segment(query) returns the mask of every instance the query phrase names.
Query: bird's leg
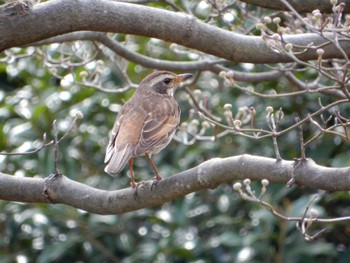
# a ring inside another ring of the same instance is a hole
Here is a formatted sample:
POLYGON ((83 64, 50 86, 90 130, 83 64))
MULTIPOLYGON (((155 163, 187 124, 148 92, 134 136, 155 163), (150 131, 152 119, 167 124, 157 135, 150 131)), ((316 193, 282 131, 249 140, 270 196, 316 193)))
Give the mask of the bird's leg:
POLYGON ((138 191, 138 185, 140 185, 135 183, 133 168, 133 158, 129 158, 131 159, 128 161, 130 173, 131 179, 131 186, 134 190, 135 189, 134 195, 134 199, 136 200, 138 196, 137 189, 138 191))
POLYGON ((137 186, 135 182, 133 168, 133 158, 130 158, 128 162, 129 166, 130 173, 131 179, 131 187, 135 189, 137 188, 137 186))
POLYGON ((162 180, 162 178, 159 173, 155 165, 150 157, 148 153, 145 154, 145 155, 147 159, 151 165, 156 175, 154 178, 154 180, 152 184, 151 189, 152 191, 153 186, 155 186, 158 182, 158 181, 162 180))

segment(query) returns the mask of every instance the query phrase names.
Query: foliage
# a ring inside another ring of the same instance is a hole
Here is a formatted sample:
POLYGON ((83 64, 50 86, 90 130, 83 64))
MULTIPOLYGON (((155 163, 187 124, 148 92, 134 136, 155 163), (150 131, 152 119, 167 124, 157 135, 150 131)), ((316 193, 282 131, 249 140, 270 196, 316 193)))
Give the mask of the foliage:
MULTIPOLYGON (((307 243, 296 229, 294 223, 281 221, 259 206, 242 200, 230 185, 222 185, 217 189, 194 193, 162 206, 114 216, 95 215, 62 205, 19 204, 0 201, 0 220, 0 262, 7 262, 291 262, 344 262, 349 253, 348 226, 334 223, 326 233, 312 243, 307 243)), ((59 146, 59 170, 69 178, 102 189, 112 190, 129 187, 129 180, 126 169, 114 178, 103 172, 103 161, 109 133, 120 106, 133 95, 131 90, 121 93, 107 92, 138 83, 152 70, 121 58, 98 43, 77 41, 70 43, 13 49, 4 51, 0 68, 0 150, 6 152, 27 152, 40 146, 46 133, 48 143, 53 137, 52 123, 56 119, 61 136, 67 130, 77 111, 81 111, 85 117, 59 146)), ((178 90, 176 97, 182 109, 182 124, 175 140, 155 158, 160 174, 167 176, 188 169, 208 159, 248 153, 263 156, 276 157, 271 137, 256 140, 232 133, 222 136, 214 141, 209 139, 223 131, 221 127, 210 125, 202 135, 206 140, 196 140, 192 143, 183 143, 185 137, 191 139, 205 124, 196 111, 190 95, 195 96, 214 115, 220 118, 222 123, 229 123, 224 105, 232 104, 232 115, 248 113, 251 106, 256 110, 255 126, 269 130, 266 120, 268 106, 273 107, 275 114, 281 107, 285 115, 280 125, 281 130, 293 125, 297 116, 304 118, 319 108, 319 97, 324 105, 334 102, 334 98, 317 93, 279 98, 260 98, 233 86, 230 80, 208 71, 200 73, 197 81, 190 86, 190 90, 178 90)), ((217 6, 214 1, 189 1, 187 8, 181 0, 170 4, 164 1, 148 3, 156 8, 170 8, 175 5, 182 9, 189 9, 200 19, 227 30, 258 35, 255 25, 265 16, 284 17, 282 13, 270 11, 234 1, 223 1, 222 6, 217 6)), ((288 215, 302 215, 313 194, 320 194, 319 200, 314 204, 325 218, 349 215, 349 197, 347 193, 325 193, 281 185, 271 185, 264 198, 288 215)), ((134 51, 155 58, 176 61, 193 61, 205 56, 202 53, 160 40, 146 37, 119 34, 112 37, 134 51)), ((0 155, 0 168, 2 172, 18 176, 45 177, 54 172, 53 147, 47 147, 35 154, 15 156, 0 155)), ((325 166, 346 166, 350 164, 348 145, 338 136, 324 134, 306 148, 306 155, 325 166)), ((282 159, 300 158, 299 133, 297 128, 277 138, 282 159)), ((246 88, 261 93, 282 93, 294 89, 291 84, 280 78, 256 83, 239 83, 246 88)), ((228 68, 242 72, 269 72, 269 66, 243 63, 230 63, 228 68)), ((151 179, 152 172, 145 159, 139 157, 134 163, 138 181, 151 179)), ((305 81, 312 80, 318 75, 312 68, 301 65, 296 77, 305 81)), ((318 131, 310 122, 303 125, 305 138, 311 139, 318 131)), ((339 106, 344 116, 350 112, 349 104, 339 106)), ((325 119, 335 114, 331 111, 323 113, 325 119)), ((253 188, 259 191, 259 184, 253 184, 253 188)), ((270 24, 271 30, 276 30, 276 25, 270 24)), ((249 128, 249 121, 242 124, 249 128)))

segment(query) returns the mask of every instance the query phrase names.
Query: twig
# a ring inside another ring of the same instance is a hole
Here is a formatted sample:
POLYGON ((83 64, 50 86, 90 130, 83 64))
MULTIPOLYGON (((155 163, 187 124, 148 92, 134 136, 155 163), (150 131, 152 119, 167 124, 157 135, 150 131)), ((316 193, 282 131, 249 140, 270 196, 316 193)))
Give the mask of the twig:
POLYGON ((54 144, 54 142, 53 140, 47 143, 46 144, 46 140, 47 138, 46 133, 44 133, 43 136, 43 143, 37 148, 31 151, 25 152, 11 152, 13 153, 0 152, 0 155, 12 156, 21 155, 28 155, 36 153, 47 147, 48 147, 54 144))
POLYGON ((245 192, 242 188, 242 184, 238 182, 233 185, 233 189, 238 192, 242 199, 257 203, 259 204, 267 210, 273 215, 280 219, 290 222, 297 222, 296 225, 297 230, 304 236, 305 240, 310 241, 314 240, 323 233, 327 229, 322 229, 313 235, 306 233, 313 223, 328 223, 346 221, 350 221, 350 216, 346 217, 338 218, 324 219, 318 218, 318 214, 317 210, 311 210, 311 216, 307 218, 307 214, 310 209, 311 205, 316 199, 319 196, 315 194, 305 208, 302 217, 289 217, 284 215, 276 210, 273 205, 261 199, 266 192, 269 182, 264 179, 261 181, 262 185, 262 190, 259 198, 257 198, 254 191, 250 188, 250 182, 249 178, 244 180, 245 192))
POLYGON ((58 134, 57 122, 58 121, 54 120, 52 126, 53 126, 54 142, 54 165, 55 175, 57 175, 59 174, 58 169, 59 165, 58 154, 59 151, 58 150, 59 145, 58 134))
MULTIPOLYGON (((304 140, 303 135, 304 137, 303 132, 303 128, 301 123, 299 126, 298 124, 299 132, 299 136, 300 150, 301 158, 302 160, 306 159, 305 150, 304 140)), ((298 117, 295 118, 296 123, 299 123, 300 122, 300 118, 298 117)))

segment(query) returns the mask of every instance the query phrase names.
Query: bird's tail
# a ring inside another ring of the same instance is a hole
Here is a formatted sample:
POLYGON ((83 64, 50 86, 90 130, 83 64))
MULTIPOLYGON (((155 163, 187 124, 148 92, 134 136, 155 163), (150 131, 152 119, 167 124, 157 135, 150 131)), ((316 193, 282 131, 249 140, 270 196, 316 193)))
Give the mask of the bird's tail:
POLYGON ((121 171, 132 156, 131 155, 131 148, 128 144, 122 149, 118 149, 117 151, 116 147, 106 154, 105 163, 109 162, 108 163, 105 168, 104 171, 109 174, 116 174, 121 171))

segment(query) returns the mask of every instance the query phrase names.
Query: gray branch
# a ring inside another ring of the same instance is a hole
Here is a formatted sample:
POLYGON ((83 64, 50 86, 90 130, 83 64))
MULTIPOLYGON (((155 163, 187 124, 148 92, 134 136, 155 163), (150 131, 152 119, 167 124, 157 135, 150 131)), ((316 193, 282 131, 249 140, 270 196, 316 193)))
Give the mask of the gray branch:
POLYGON ((211 60, 207 59, 196 61, 174 61, 151 58, 141 54, 131 51, 117 41, 111 38, 104 33, 84 31, 69 33, 34 43, 31 45, 38 46, 55 43, 61 43, 80 40, 86 40, 99 42, 110 49, 116 54, 128 60, 148 68, 152 68, 160 70, 181 71, 202 70, 206 70, 214 72, 218 74, 222 71, 231 71, 235 80, 240 81, 247 81, 252 83, 267 80, 275 80, 283 76, 284 72, 276 70, 268 72, 245 72, 235 71, 220 65, 230 62, 222 59, 211 60))
MULTIPOLYGON (((88 0, 59 0, 42 3, 34 6, 33 9, 23 10, 19 8, 12 10, 5 6, 0 7, 0 51, 13 47, 26 45, 52 37, 71 32, 88 30, 89 31, 111 32, 140 35, 152 37, 175 43, 225 59, 236 62, 263 63, 279 63, 292 61, 290 57, 280 53, 273 52, 261 37, 255 36, 246 36, 211 26, 189 15, 140 5, 102 0, 98 1, 88 0)), ((325 52, 323 58, 344 58, 340 50, 327 40, 316 34, 285 35, 284 40, 298 46, 308 46, 311 42, 314 47, 324 44, 323 48, 325 52)), ((314 49, 310 49, 297 57, 301 60, 314 60, 318 57, 314 49)), ((339 40, 340 45, 346 53, 350 55, 350 42, 339 40)), ((334 39, 334 33, 325 34, 329 39, 334 39)))
POLYGON ((229 63, 229 61, 223 59, 209 60, 209 59, 197 61, 184 61, 180 62, 168 60, 164 60, 147 57, 147 56, 131 51, 117 41, 111 38, 104 33, 97 32, 83 31, 78 32, 69 33, 34 43, 31 45, 37 46, 54 43, 61 43, 80 40, 86 40, 99 42, 110 49, 116 54, 128 60, 139 64, 145 67, 152 68, 167 70, 172 71, 180 70, 184 71, 199 70, 210 70, 214 72, 218 73, 223 69, 215 64, 220 64, 229 63))
POLYGON ((222 159, 218 158, 209 160, 191 169, 161 180, 154 189, 150 190, 152 182, 148 181, 140 185, 137 198, 134 197, 134 190, 130 188, 113 191, 100 190, 74 181, 64 176, 47 181, 45 186, 45 179, 20 177, 0 173, 0 199, 12 201, 35 203, 49 203, 49 200, 42 195, 44 189, 48 189, 51 202, 69 205, 92 213, 103 214, 119 214, 144 208, 156 206, 181 197, 187 194, 205 189, 217 188, 220 184, 248 178, 255 180, 269 179, 270 183, 286 184, 292 179, 298 185, 314 189, 321 189, 329 191, 350 191, 350 167, 342 168, 328 168, 317 165, 312 160, 288 161, 249 155, 242 155, 222 159))

